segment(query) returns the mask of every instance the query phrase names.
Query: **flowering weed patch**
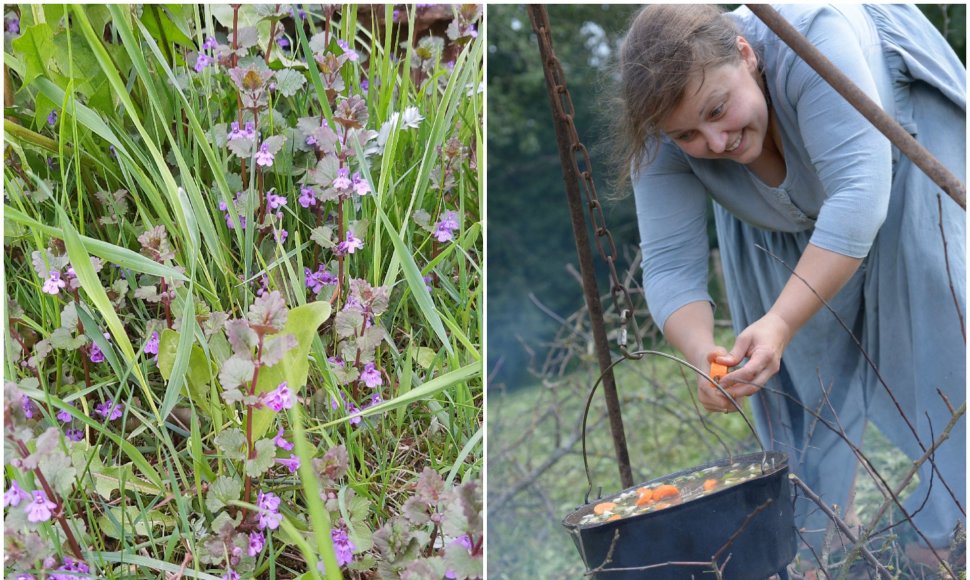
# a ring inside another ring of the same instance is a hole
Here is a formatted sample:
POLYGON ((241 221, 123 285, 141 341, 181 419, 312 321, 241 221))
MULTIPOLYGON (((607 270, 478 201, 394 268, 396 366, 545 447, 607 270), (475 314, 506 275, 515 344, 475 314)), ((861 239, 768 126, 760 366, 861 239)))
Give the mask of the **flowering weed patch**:
POLYGON ((481 219, 481 6, 24 5, 5 8, 4 235, 5 252, 4 491, 5 576, 20 578, 316 578, 474 578, 482 576, 481 219))

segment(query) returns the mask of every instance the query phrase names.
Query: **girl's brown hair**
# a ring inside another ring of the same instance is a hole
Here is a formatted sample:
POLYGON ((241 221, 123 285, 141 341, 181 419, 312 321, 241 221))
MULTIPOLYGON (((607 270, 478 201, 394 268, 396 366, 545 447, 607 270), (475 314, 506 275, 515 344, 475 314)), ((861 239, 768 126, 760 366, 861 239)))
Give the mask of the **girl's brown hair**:
POLYGON ((619 149, 616 154, 620 172, 627 175, 655 155, 662 135, 660 124, 678 105, 691 81, 711 67, 738 62, 740 58, 737 42, 739 31, 732 20, 714 5, 677 5, 660 4, 648 6, 640 11, 634 19, 620 49, 619 68, 622 114, 615 117, 619 149))

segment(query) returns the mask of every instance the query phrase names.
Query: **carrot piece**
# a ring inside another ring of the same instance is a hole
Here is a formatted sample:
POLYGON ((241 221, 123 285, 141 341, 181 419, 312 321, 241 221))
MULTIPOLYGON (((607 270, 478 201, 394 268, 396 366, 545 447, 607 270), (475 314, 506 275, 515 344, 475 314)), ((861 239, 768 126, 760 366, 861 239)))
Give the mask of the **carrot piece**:
POLYGON ((653 498, 655 500, 657 500, 669 497, 675 496, 679 494, 679 490, 676 486, 670 485, 662 485, 654 489, 653 498))
POLYGON ((636 507, 642 507, 648 504, 653 502, 654 498, 651 490, 648 490, 648 493, 642 494, 639 497, 636 502, 636 507))
POLYGON ((622 518, 622 516, 618 514, 615 514, 611 516, 605 521, 613 521, 618 520, 622 518))
POLYGON ((603 502, 596 505, 593 510, 595 515, 601 515, 608 511, 611 511, 617 505, 613 502, 603 502))
POLYGON ((710 491, 716 487, 718 483, 716 479, 706 479, 703 485, 705 491, 710 491))
MULTIPOLYGON (((723 378, 728 372, 728 367, 724 365, 715 362, 711 362, 710 371, 709 373, 710 377, 719 383, 721 378, 723 378)), ((711 388, 714 388, 712 384, 711 388)))

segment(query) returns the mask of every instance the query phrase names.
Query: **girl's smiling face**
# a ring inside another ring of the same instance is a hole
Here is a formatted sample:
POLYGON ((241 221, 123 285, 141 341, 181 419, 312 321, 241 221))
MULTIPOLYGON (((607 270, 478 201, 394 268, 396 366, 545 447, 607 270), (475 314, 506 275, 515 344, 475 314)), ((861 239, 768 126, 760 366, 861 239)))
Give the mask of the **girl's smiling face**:
POLYGON ((741 53, 741 61, 709 69, 689 84, 682 101, 660 127, 685 153, 694 158, 727 159, 744 164, 752 163, 760 157, 768 137, 769 119, 767 103, 760 84, 756 56, 752 48, 742 37, 738 37, 738 47, 741 53))

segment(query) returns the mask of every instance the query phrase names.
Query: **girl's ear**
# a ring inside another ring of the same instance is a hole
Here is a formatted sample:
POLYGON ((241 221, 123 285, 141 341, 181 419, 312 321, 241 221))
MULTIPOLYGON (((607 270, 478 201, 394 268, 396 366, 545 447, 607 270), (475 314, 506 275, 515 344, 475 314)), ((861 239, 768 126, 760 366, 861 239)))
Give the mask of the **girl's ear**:
POLYGON ((756 71, 758 66, 758 60, 757 55, 754 50, 748 42, 743 36, 737 36, 737 45, 743 62, 750 71, 756 71))

